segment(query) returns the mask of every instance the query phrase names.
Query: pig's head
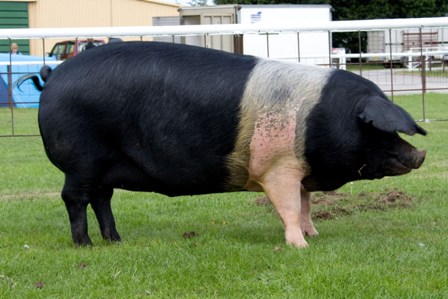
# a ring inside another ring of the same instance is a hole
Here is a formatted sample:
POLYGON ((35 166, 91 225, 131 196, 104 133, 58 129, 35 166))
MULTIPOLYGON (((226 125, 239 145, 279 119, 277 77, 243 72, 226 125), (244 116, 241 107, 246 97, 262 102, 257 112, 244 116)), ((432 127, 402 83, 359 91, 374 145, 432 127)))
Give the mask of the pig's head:
POLYGON ((307 131, 305 145, 305 156, 310 168, 310 173, 302 182, 308 191, 333 190, 350 181, 366 179, 377 179, 386 176, 402 175, 420 167, 425 159, 426 152, 418 150, 400 137, 398 133, 409 135, 419 134, 426 135, 426 131, 419 126, 405 110, 391 102, 373 83, 354 75, 343 72, 338 74, 345 79, 347 86, 341 90, 341 86, 334 86, 331 78, 323 90, 321 100, 307 118, 307 131), (332 92, 331 87, 336 90, 332 92))
POLYGON ((366 146, 365 151, 366 155, 365 160, 365 166, 359 170, 360 177, 364 176, 369 179, 405 174, 420 167, 424 160, 426 152, 418 150, 399 136, 397 132, 404 133, 411 136, 417 133, 419 134, 426 135, 426 131, 416 124, 411 117, 406 111, 383 98, 379 97, 373 97, 368 100, 362 112, 358 115, 362 129, 365 133, 366 137, 364 141, 366 146))

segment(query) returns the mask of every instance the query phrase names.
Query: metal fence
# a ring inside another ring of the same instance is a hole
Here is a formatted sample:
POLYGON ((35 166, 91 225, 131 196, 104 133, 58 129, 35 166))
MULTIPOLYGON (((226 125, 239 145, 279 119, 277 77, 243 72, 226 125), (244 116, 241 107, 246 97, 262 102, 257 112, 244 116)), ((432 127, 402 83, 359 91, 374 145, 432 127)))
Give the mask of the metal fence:
POLYGON ((61 50, 70 56, 83 49, 76 49, 77 43, 91 37, 107 42, 112 38, 119 38, 125 41, 132 40, 157 40, 190 44, 245 54, 249 54, 268 58, 343 69, 354 72, 374 82, 393 99, 397 95, 413 93, 421 96, 422 106, 422 120, 428 120, 425 98, 428 92, 448 93, 448 18, 423 18, 417 19, 350 21, 327 22, 319 25, 295 24, 282 24, 270 25, 258 23, 254 24, 212 25, 94 28, 0 29, 0 39, 8 40, 10 45, 25 40, 29 41, 32 55, 14 55, 10 53, 0 54, 0 136, 38 136, 37 122, 24 126, 28 129, 19 130, 22 114, 35 113, 39 104, 39 92, 32 87, 30 81, 19 88, 13 84, 21 76, 38 72, 41 66, 45 64, 55 67, 63 61, 58 60, 61 50), (58 55, 48 56, 54 44, 62 40, 72 41, 65 48, 61 48, 58 55))

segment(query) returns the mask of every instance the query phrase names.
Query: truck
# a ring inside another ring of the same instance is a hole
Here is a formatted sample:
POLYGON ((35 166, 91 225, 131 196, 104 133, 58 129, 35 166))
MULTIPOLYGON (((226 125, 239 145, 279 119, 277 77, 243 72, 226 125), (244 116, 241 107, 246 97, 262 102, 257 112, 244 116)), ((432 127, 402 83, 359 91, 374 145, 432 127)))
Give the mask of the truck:
POLYGON ((90 42, 95 46, 99 46, 105 44, 105 41, 101 39, 77 39, 73 40, 69 40, 57 42, 52 48, 48 55, 50 57, 54 57, 58 60, 65 60, 72 57, 85 50, 86 45, 90 42))

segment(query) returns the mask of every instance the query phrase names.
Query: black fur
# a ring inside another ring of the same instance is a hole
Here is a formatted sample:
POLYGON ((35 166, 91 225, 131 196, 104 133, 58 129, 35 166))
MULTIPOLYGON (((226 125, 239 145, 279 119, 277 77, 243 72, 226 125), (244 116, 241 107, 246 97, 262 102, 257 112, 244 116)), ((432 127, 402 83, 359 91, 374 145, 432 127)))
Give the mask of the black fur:
POLYGON ((390 101, 382 97, 369 97, 363 111, 359 116, 365 123, 370 124, 380 130, 391 133, 398 132, 404 133, 408 135, 413 135, 417 133, 424 135, 426 135, 426 131, 424 130, 415 123, 412 118, 406 111, 395 105, 390 101))
POLYGON ((42 93, 39 120, 42 135, 51 161, 67 174, 90 174, 82 184, 97 184, 128 189, 154 191, 169 195, 208 193, 224 191, 224 183, 227 175, 224 158, 232 151, 237 134, 239 107, 246 81, 256 62, 255 58, 235 55, 193 47, 162 43, 117 43, 99 47, 85 52, 59 66, 52 74, 42 93))
POLYGON ((86 51, 60 65, 48 78, 42 93, 39 114, 40 130, 48 157, 65 175, 65 183, 62 194, 70 218, 73 241, 82 245, 91 244, 87 231, 86 206, 90 203, 95 212, 104 238, 112 241, 121 240, 116 228, 110 202, 114 188, 159 192, 170 196, 209 193, 225 191, 226 181, 229 174, 226 165, 226 158, 233 149, 238 131, 240 103, 248 77, 256 63, 256 58, 223 53, 219 51, 182 45, 159 43, 128 42, 110 44, 86 51))
POLYGON ((384 168, 389 161, 398 157, 405 161, 413 148, 400 138, 396 132, 402 132, 412 135, 416 133, 425 135, 426 131, 417 125, 407 112, 391 102, 377 86, 368 80, 348 72, 336 70, 330 74, 327 83, 323 89, 319 103, 315 106, 307 118, 307 125, 305 149, 305 155, 311 169, 311 174, 302 181, 307 191, 328 190, 334 190, 346 183, 354 180, 380 178, 387 175, 395 175, 384 168))

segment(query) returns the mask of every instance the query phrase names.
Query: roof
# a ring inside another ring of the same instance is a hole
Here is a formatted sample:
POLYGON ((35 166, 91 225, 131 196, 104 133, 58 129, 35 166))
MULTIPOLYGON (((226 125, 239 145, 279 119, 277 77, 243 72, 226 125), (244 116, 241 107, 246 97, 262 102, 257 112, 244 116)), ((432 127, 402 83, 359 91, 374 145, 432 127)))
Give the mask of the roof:
POLYGON ((155 0, 137 0, 135 1, 139 1, 151 3, 162 5, 171 6, 171 7, 180 8, 181 6, 182 5, 167 2, 163 1, 155 0))
POLYGON ((246 8, 294 8, 292 9, 299 8, 321 8, 319 9, 326 8, 330 9, 333 7, 328 4, 264 4, 260 5, 256 4, 253 5, 249 4, 226 4, 222 5, 202 6, 196 6, 182 7, 181 10, 204 10, 213 9, 213 10, 220 9, 234 9, 238 10, 246 8))
MULTIPOLYGON (((181 5, 168 2, 156 0, 136 0, 134 1, 139 1, 151 3, 163 5, 170 6, 178 8, 182 6, 181 5)), ((0 0, 0 2, 36 2, 39 0, 0 0)), ((39 1, 43 1, 45 0, 41 0, 39 1)))

